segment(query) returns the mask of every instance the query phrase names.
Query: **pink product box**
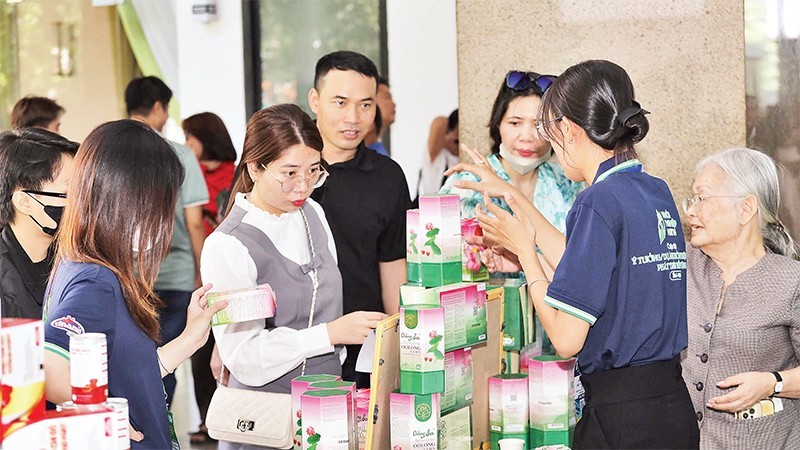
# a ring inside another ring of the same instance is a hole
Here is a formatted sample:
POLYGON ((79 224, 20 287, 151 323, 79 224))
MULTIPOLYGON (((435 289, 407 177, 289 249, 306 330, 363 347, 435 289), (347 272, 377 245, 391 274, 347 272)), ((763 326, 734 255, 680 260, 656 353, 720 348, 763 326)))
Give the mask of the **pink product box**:
POLYGON ((301 406, 303 414, 302 431, 302 450, 357 450, 357 444, 355 436, 354 398, 349 390, 328 389, 326 390, 307 391, 301 397, 301 406))
POLYGON ((226 300, 229 302, 226 308, 216 313, 212 318, 212 325, 220 325, 274 317, 276 309, 276 299, 275 294, 269 284, 263 284, 255 287, 221 292, 212 292, 206 295, 209 306, 219 301, 226 300))
POLYGON ((572 358, 564 360, 556 356, 540 356, 529 360, 528 365, 530 410, 530 428, 542 431, 559 431, 568 430, 576 425, 576 415, 574 397, 574 373, 576 360, 572 358))
POLYGON ((0 447, 3 447, 3 440, 16 431, 43 418, 45 414, 45 374, 43 369, 44 349, 44 328, 41 320, 21 319, 2 319, 0 326, 0 353, 2 361, 0 367, 0 383, 2 387, 2 406, 0 406, 0 447))
POLYGON ((359 389, 356 393, 355 407, 356 409, 356 436, 357 438, 358 450, 366 450, 366 443, 367 429, 369 417, 369 413, 370 389, 359 389))
POLYGON ((291 385, 293 420, 295 424, 295 450, 300 450, 302 447, 302 433, 301 429, 302 425, 301 395, 306 392, 311 384, 318 382, 333 381, 337 381, 342 380, 340 376, 324 374, 317 374, 313 375, 306 375, 298 377, 292 380, 291 385))
POLYGON ((438 393, 421 395, 417 394, 404 394, 394 391, 390 396, 390 412, 391 440, 392 450, 438 449, 440 412, 440 397, 438 393))

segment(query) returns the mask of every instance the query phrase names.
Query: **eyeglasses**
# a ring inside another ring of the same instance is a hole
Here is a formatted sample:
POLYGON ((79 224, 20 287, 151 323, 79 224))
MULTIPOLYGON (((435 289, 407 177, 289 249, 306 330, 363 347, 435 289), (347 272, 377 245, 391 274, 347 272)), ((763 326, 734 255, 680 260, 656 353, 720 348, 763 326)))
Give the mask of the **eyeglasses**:
POLYGON ((20 191, 29 194, 33 194, 50 197, 60 198, 64 199, 68 198, 66 193, 58 193, 45 191, 29 190, 22 190, 20 191))
POLYGON ((544 128, 545 125, 561 121, 565 117, 562 115, 550 120, 545 121, 537 123, 536 128, 537 132, 539 136, 543 141, 550 142, 551 140, 549 136, 545 131, 544 128))
POLYGON ((506 78, 506 86, 511 89, 517 91, 524 91, 529 89, 533 84, 539 89, 542 94, 550 87, 557 77, 552 75, 536 75, 535 78, 533 73, 512 70, 507 73, 506 78))
POLYGON ((738 195, 705 195, 695 194, 690 197, 683 200, 682 203, 682 207, 685 213, 688 213, 690 207, 695 206, 700 209, 705 201, 711 198, 741 198, 744 196, 738 195))
POLYGON ((321 166, 310 169, 306 177, 300 174, 288 175, 281 180, 271 172, 269 170, 263 163, 259 165, 277 181, 281 184, 281 189, 283 193, 304 191, 305 189, 299 189, 304 181, 307 183, 306 189, 316 189, 322 185, 328 176, 328 172, 324 170, 321 166))

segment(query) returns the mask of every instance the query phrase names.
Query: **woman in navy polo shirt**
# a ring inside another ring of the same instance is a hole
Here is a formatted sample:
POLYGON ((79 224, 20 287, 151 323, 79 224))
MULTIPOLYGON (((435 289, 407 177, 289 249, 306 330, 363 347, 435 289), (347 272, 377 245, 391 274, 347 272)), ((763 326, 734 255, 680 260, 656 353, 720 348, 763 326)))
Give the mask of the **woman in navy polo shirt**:
POLYGON ((477 211, 485 235, 515 255, 527 277, 532 301, 558 354, 566 358, 578 354, 587 404, 575 431, 573 448, 698 448, 699 433, 689 394, 681 376, 679 354, 687 345, 685 243, 673 197, 665 182, 645 173, 633 147, 649 131, 646 113, 635 100, 632 83, 624 69, 608 61, 587 61, 571 67, 559 76, 544 96, 537 120, 541 135, 551 141, 569 179, 591 183, 578 197, 568 215, 566 238, 541 219, 541 214, 519 193, 491 177, 482 156, 473 154, 476 164, 463 166, 467 170, 478 168, 484 191, 491 195, 503 195, 515 213, 515 217, 487 201, 487 208, 495 217, 477 211), (548 261, 558 264, 551 284, 547 280, 533 246, 538 243, 548 261))
POLYGON ((131 428, 131 449, 173 449, 177 444, 166 402, 162 379, 206 342, 210 329, 211 316, 228 304, 224 301, 206 308, 204 295, 212 286, 207 285, 195 291, 187 311, 187 324, 181 335, 169 342, 159 342, 158 309, 161 303, 152 288, 161 262, 169 251, 175 206, 184 171, 178 156, 168 143, 148 126, 134 120, 121 120, 101 125, 91 132, 77 152, 74 172, 67 193, 67 202, 63 220, 59 227, 58 246, 53 274, 46 292, 46 303, 44 308, 46 397, 49 402, 60 403, 71 399, 69 342, 72 335, 86 333, 105 333, 107 342, 108 396, 128 399, 131 428))

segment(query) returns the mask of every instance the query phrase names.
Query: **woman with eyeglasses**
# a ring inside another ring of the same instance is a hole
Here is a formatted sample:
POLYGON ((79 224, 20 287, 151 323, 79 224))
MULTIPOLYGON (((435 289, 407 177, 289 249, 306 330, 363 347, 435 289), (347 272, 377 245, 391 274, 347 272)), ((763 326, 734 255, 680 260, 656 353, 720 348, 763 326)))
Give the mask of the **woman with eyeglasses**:
POLYGON ((566 238, 541 218, 541 213, 517 190, 493 176, 482 156, 472 153, 475 164, 465 164, 459 169, 475 171, 483 180, 475 188, 506 199, 515 216, 490 203, 477 214, 486 238, 498 243, 516 257, 527 278, 530 297, 558 356, 578 358, 586 402, 582 417, 575 427, 573 448, 698 448, 699 432, 691 400, 681 376, 680 353, 687 345, 686 299, 686 255, 684 239, 673 197, 665 182, 645 173, 633 146, 644 138, 649 128, 645 110, 635 101, 633 85, 625 69, 611 62, 595 60, 573 65, 555 80, 545 94, 537 116, 542 136, 551 141, 568 177, 576 182, 586 182, 590 185, 579 194, 567 217, 566 238), (533 246, 537 245, 556 270, 551 282, 547 277, 533 246))
POLYGON ((41 319, 45 288, 52 268, 54 253, 53 241, 66 203, 66 193, 73 170, 73 159, 79 145, 51 132, 37 127, 0 133, 0 231, 0 298, 2 302, 0 313, 4 318, 22 318, 41 319))
POLYGON ((703 159, 697 166, 692 197, 684 201, 684 207, 691 230, 691 244, 688 248, 688 270, 687 297, 689 341, 682 357, 683 375, 692 399, 700 430, 700 446, 705 449, 734 448, 800 448, 800 294, 800 266, 796 244, 778 217, 780 195, 776 163, 767 155, 752 149, 730 149, 703 159))
MULTIPOLYGON (((327 175, 321 164, 322 139, 314 122, 298 106, 285 104, 270 107, 255 113, 248 123, 238 177, 235 182, 227 216, 216 230, 206 239, 201 258, 201 272, 204 282, 213 282, 215 292, 246 288, 268 283, 276 293, 277 309, 273 318, 216 326, 214 332, 222 362, 230 373, 229 387, 279 393, 291 393, 290 381, 301 374, 341 374, 344 344, 361 344, 385 314, 359 311, 342 316, 343 300, 341 276, 338 269, 334 242, 322 208, 310 197, 313 190, 323 184, 327 175)), ((220 441, 220 449, 264 448, 220 441)))

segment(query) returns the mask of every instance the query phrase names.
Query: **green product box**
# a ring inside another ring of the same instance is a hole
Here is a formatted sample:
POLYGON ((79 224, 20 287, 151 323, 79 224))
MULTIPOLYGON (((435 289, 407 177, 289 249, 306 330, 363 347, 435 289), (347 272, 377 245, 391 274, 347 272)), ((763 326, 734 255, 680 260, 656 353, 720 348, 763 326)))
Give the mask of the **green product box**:
POLYGON ((527 294, 527 286, 522 279, 507 279, 505 280, 492 280, 491 284, 501 284, 504 290, 503 315, 504 319, 503 332, 503 351, 518 351, 535 339, 535 323, 533 317, 533 308, 527 294))
POLYGON ((444 368, 445 366, 445 387, 441 402, 442 413, 445 413, 470 405, 473 397, 473 370, 471 349, 467 348, 445 353, 444 368))
POLYGON ((489 432, 508 437, 515 437, 526 438, 529 432, 528 425, 529 421, 528 412, 528 380, 526 374, 501 374, 490 377, 488 381, 489 417, 489 432))
POLYGON ((531 428, 529 434, 529 440, 530 448, 534 449, 545 446, 553 446, 562 445, 571 448, 574 429, 551 431, 544 431, 533 428, 531 428))
POLYGON ((406 259, 407 263, 407 280, 411 283, 422 283, 421 259, 420 246, 421 241, 420 237, 419 214, 419 209, 412 209, 406 211, 406 233, 407 255, 406 259))
POLYGON ((400 354, 400 391, 405 394, 423 394, 440 393, 444 391, 444 311, 441 307, 418 306, 402 306, 400 310, 400 334, 399 338, 400 354))
POLYGON ((574 428, 576 421, 576 408, 574 398, 574 372, 576 362, 575 358, 563 359, 555 355, 536 356, 528 361, 530 428, 546 432, 563 431, 574 428))
POLYGON ((439 424, 439 443, 438 450, 472 450, 472 432, 471 409, 470 405, 461 408, 442 415, 439 424))
POLYGON ((475 345, 486 341, 487 335, 486 291, 484 283, 461 283, 450 286, 444 286, 438 290, 440 303, 444 310, 445 326, 445 351, 450 351, 475 345))
POLYGON ((502 433, 491 431, 490 434, 490 450, 499 450, 499 445, 498 441, 502 439, 511 438, 515 438, 524 440, 525 442, 523 445, 523 450, 527 450, 534 447, 529 446, 529 440, 528 433, 502 433))
POLYGON ((434 288, 429 288, 422 286, 409 283, 400 286, 400 306, 407 306, 420 305, 427 306, 440 306, 438 289, 434 288))
POLYGON ((436 287, 461 281, 462 275, 460 207, 460 200, 458 195, 424 195, 419 197, 419 224, 417 234, 420 240, 418 248, 420 254, 421 274, 421 285, 428 287, 436 287))

